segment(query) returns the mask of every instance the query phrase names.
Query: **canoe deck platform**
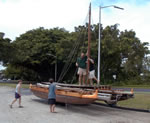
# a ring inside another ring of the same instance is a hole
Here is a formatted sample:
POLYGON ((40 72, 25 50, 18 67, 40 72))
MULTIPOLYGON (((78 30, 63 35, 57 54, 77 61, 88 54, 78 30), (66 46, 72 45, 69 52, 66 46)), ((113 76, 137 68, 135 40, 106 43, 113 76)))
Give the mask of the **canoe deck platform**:
MULTIPOLYGON (((112 87, 109 85, 100 85, 96 86, 88 85, 80 85, 72 84, 68 84, 56 83, 56 85, 63 87, 76 88, 89 89, 94 89, 107 90, 112 90, 112 87)), ((47 82, 42 82, 42 84, 50 85, 49 84, 51 83, 47 82)))

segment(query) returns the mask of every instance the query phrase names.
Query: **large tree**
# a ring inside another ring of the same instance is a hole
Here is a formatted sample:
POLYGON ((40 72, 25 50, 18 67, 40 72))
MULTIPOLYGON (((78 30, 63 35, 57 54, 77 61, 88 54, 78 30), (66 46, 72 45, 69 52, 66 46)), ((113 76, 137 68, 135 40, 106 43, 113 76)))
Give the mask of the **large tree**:
MULTIPOLYGON (((87 25, 75 27, 75 32, 69 32, 64 29, 55 28, 49 29, 40 28, 28 31, 17 38, 11 45, 14 49, 13 50, 13 56, 9 67, 11 68, 7 74, 8 75, 13 68, 20 69, 20 72, 25 72, 26 74, 18 75, 26 79, 31 79, 31 73, 33 76, 34 80, 48 80, 49 77, 54 77, 54 71, 56 59, 54 56, 58 57, 57 58, 58 69, 57 73, 59 76, 61 72, 67 74, 61 74, 62 78, 65 77, 64 80, 72 79, 74 75, 76 69, 75 64, 77 56, 79 56, 80 52, 82 51, 86 52, 87 48, 87 40, 88 42, 87 35, 87 25), (68 72, 67 71, 68 68, 70 68, 68 72)), ((117 75, 117 81, 128 79, 138 76, 142 73, 143 69, 143 64, 145 56, 149 51, 147 47, 146 47, 148 43, 143 43, 136 37, 136 33, 132 30, 128 31, 119 31, 117 23, 116 25, 108 26, 104 28, 102 26, 101 31, 102 31, 101 38, 101 81, 106 82, 113 81, 113 75, 117 75)), ((91 26, 91 56, 95 62, 95 66, 97 66, 98 36, 98 24, 91 26)))
POLYGON ((123 70, 122 68, 122 72, 128 80, 129 77, 130 78, 137 76, 139 76, 143 71, 144 59, 147 54, 149 54, 149 51, 147 45, 149 44, 146 42, 142 43, 136 36, 136 33, 132 30, 129 31, 125 30, 125 31, 120 33, 120 35, 119 39, 121 43, 120 42, 121 52, 121 57, 122 59, 126 59, 124 64, 122 64, 123 70))
POLYGON ((10 63, 15 67, 26 68, 26 69, 34 71, 38 75, 37 79, 44 80, 48 80, 48 78, 54 76, 54 65, 56 61, 55 55, 57 57, 58 67, 59 65, 58 74, 61 70, 61 64, 63 64, 64 58, 67 57, 69 51, 68 48, 70 48, 70 44, 72 39, 69 37, 69 33, 65 30, 56 28, 48 30, 49 29, 40 28, 32 30, 29 31, 24 34, 20 35, 13 43, 13 44, 15 48, 15 59, 10 63))
POLYGON ((11 44, 11 40, 8 38, 4 38, 4 36, 5 34, 0 32, 0 62, 2 62, 5 66, 8 62, 9 64, 9 62, 12 58, 13 53, 11 52, 13 52, 13 48, 11 44))

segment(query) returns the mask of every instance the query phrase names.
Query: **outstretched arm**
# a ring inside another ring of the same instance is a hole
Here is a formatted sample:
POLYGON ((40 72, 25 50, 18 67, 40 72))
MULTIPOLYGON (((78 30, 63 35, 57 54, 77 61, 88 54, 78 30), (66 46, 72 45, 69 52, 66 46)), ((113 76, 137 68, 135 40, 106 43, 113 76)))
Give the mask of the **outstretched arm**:
POLYGON ((88 56, 88 50, 86 53, 86 56, 88 56))
POLYGON ((89 58, 88 60, 93 64, 94 64, 94 60, 89 58))
POLYGON ((78 68, 78 63, 76 61, 76 65, 78 68))

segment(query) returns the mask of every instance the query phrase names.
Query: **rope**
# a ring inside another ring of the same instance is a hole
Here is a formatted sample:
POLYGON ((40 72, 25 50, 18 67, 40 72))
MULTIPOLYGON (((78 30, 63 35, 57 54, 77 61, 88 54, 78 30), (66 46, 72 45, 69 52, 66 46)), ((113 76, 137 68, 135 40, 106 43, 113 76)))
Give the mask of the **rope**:
POLYGON ((75 76, 77 72, 78 68, 77 67, 74 73, 73 78, 71 82, 71 85, 75 79, 75 76))
POLYGON ((67 72, 70 65, 69 63, 70 63, 73 57, 75 52, 78 48, 80 44, 80 42, 76 42, 75 47, 74 46, 73 51, 72 49, 67 59, 67 61, 62 71, 58 81, 59 82, 63 79, 66 73, 67 72))
POLYGON ((68 63, 70 62, 74 52, 75 52, 76 49, 78 45, 78 42, 76 42, 75 46, 71 52, 70 53, 67 59, 67 60, 66 64, 65 64, 60 76, 58 82, 60 82, 60 79, 61 81, 64 75, 65 71, 67 68, 69 64, 68 63))
MULTIPOLYGON (((72 64, 72 62, 76 55, 75 52, 77 52, 79 50, 80 46, 84 44, 85 43, 81 42, 77 41, 73 50, 72 49, 68 57, 68 60, 65 65, 62 71, 58 81, 59 82, 62 80, 68 71, 72 64)), ((81 37, 81 35, 79 35, 79 40, 81 37)), ((86 30, 82 30, 81 32, 85 31, 86 30)))
MULTIPOLYGON (((61 73, 59 78, 58 81, 58 82, 62 81, 64 77, 68 71, 72 64, 73 60, 74 58, 75 60, 75 58, 78 53, 80 47, 82 46, 83 48, 84 42, 80 42, 79 39, 81 39, 82 34, 81 36, 80 34, 79 37, 77 41, 76 41, 74 46, 70 53, 64 66, 61 73), (75 54, 76 51, 77 54, 75 54)), ((84 21, 84 23, 87 22, 88 18, 87 20, 88 16, 88 13, 84 21)), ((86 30, 84 30, 84 27, 81 31, 81 34, 83 33, 84 34, 83 32, 85 31, 86 34, 86 30)), ((85 40, 85 37, 83 37, 83 40, 85 40)), ((77 70, 77 68, 75 71, 76 74, 77 70)), ((72 81, 71 84, 73 81, 72 79, 72 81)))

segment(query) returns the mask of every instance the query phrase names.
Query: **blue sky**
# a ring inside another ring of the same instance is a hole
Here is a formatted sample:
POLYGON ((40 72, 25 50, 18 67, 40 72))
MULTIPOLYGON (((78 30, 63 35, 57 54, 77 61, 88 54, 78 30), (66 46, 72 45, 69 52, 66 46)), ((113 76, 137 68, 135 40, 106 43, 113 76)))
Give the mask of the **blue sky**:
POLYGON ((92 0, 92 3, 97 6, 97 4, 101 5, 101 6, 105 5, 104 6, 108 4, 115 4, 122 3, 126 3, 131 5, 132 4, 139 6, 142 6, 148 3, 149 2, 150 2, 149 0, 92 0))
POLYGON ((108 8, 102 9, 102 18, 101 20, 104 27, 108 25, 112 25, 117 23, 120 24, 119 29, 123 31, 123 30, 128 29, 126 30, 131 30, 131 29, 135 31, 137 35, 136 36, 143 42, 150 42, 149 36, 150 20, 149 11, 150 13, 150 0, 0 0, 0 13, 1 17, 0 24, 0 32, 4 32, 5 33, 5 37, 9 38, 13 40, 21 34, 24 33, 29 30, 40 27, 49 28, 59 27, 61 28, 63 27, 69 31, 73 31, 75 26, 82 25, 84 24, 86 16, 88 11, 90 1, 92 4, 92 17, 93 23, 98 23, 99 15, 99 5, 103 6, 114 5, 124 8, 126 10, 120 10, 112 8, 108 8))

